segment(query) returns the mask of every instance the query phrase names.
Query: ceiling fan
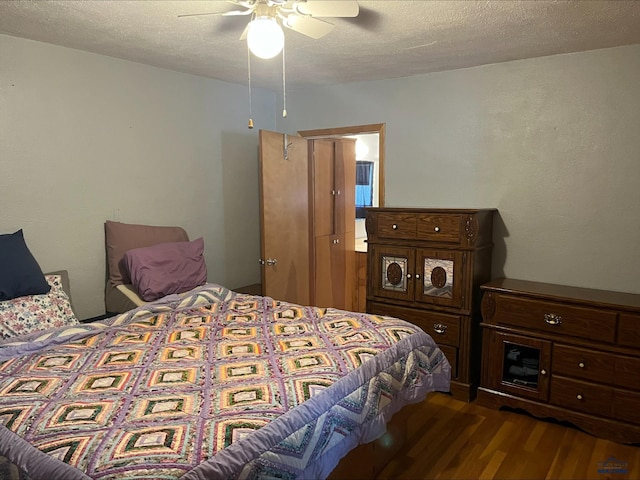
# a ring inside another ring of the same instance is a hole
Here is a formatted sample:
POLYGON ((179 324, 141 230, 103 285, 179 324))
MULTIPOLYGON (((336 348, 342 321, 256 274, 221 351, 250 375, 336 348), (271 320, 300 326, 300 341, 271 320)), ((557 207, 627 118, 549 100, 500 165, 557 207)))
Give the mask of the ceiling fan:
POLYGON ((281 26, 317 40, 326 35, 334 28, 333 24, 320 18, 355 17, 359 15, 359 7, 356 0, 339 0, 335 1, 325 0, 228 0, 226 1, 244 9, 217 13, 200 13, 177 15, 181 17, 208 15, 231 16, 251 16, 251 20, 247 25, 239 39, 247 40, 252 52, 262 58, 271 58, 280 52, 284 43, 284 35, 281 26), (276 43, 269 49, 267 44, 276 43))
MULTIPOLYGON (((258 57, 265 59, 273 58, 284 49, 284 34, 282 27, 292 30, 314 39, 318 39, 326 35, 334 28, 333 24, 320 18, 357 17, 360 10, 357 0, 228 0, 226 1, 244 9, 216 13, 212 12, 204 13, 182 14, 177 17, 188 17, 204 15, 235 16, 252 16, 239 39, 247 41, 249 51, 258 57)), ((252 130, 253 126, 251 103, 251 66, 250 55, 248 56, 249 104, 249 115, 248 128, 252 130)), ((283 51, 283 117, 287 117, 285 79, 284 56, 283 51)))

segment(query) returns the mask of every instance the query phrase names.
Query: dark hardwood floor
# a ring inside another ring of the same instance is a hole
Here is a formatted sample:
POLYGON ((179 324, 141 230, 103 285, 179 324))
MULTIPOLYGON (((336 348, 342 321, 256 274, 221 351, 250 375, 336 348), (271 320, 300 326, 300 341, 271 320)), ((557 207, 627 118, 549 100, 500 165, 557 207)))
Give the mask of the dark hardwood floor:
POLYGON ((594 437, 575 428, 550 421, 541 421, 522 413, 484 408, 477 404, 458 401, 446 394, 435 393, 411 413, 409 425, 409 447, 400 451, 379 475, 377 479, 435 479, 452 480, 475 479, 558 479, 604 479, 623 480, 640 479, 640 447, 615 443, 594 437), (624 472, 614 472, 614 460, 624 472))

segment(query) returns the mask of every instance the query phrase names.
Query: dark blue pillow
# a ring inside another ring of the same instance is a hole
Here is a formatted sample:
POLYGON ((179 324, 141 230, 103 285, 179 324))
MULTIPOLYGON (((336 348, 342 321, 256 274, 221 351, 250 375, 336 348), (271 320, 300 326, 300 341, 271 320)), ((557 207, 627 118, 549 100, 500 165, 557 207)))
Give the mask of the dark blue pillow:
POLYGON ((20 230, 12 234, 0 235, 0 301, 7 300, 23 296, 48 293, 51 287, 47 282, 39 265, 29 250, 24 240, 23 231, 20 230))

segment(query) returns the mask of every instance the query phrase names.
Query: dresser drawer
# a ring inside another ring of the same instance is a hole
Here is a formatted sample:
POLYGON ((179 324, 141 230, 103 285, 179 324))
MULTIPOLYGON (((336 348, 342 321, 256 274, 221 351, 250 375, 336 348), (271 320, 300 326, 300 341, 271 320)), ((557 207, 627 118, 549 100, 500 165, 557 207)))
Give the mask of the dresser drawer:
POLYGON ((596 351, 588 350, 564 345, 554 344, 552 352, 552 373, 583 379, 594 382, 605 383, 612 383, 614 378, 615 362, 615 356, 596 351))
MULTIPOLYGON (((620 356, 615 359, 615 368, 614 385, 621 387, 628 388, 640 391, 640 358, 634 357, 620 356)), ((640 411, 640 402, 638 405, 640 411)))
POLYGON ((553 344, 553 350, 552 373, 558 375, 583 379, 588 381, 613 385, 634 390, 640 390, 640 358, 624 356, 608 353, 563 345, 553 344))
POLYGON ((501 295, 497 295, 494 321, 499 324, 507 325, 536 330, 563 336, 574 336, 603 342, 614 343, 615 339, 617 312, 601 310, 594 308, 587 308, 546 301, 501 295))
POLYGON ((605 417, 611 416, 613 393, 613 388, 558 376, 553 376, 551 383, 550 403, 561 407, 605 417))
POLYGON ((621 314, 619 319, 618 330, 618 344, 625 346, 628 346, 640 348, 640 315, 621 314))
POLYGON ((395 317, 408 321, 420 327, 436 341, 440 345, 447 345, 455 347, 459 347, 460 343, 460 316, 396 306, 375 302, 371 303, 370 313, 395 317))
POLYGON ((442 243, 460 243, 463 235, 463 216, 456 214, 439 214, 420 214, 417 218, 417 239, 442 243))
POLYGON ((614 390, 613 409, 613 418, 626 422, 640 424, 640 393, 631 392, 620 390, 614 390))
POLYGON ((457 370, 457 364, 458 348, 446 345, 438 345, 438 346, 448 360, 451 367, 451 378, 454 379, 458 377, 457 370))
POLYGON ((417 214, 389 213, 379 213, 377 216, 377 235, 379 238, 394 239, 416 239, 416 234, 417 214))

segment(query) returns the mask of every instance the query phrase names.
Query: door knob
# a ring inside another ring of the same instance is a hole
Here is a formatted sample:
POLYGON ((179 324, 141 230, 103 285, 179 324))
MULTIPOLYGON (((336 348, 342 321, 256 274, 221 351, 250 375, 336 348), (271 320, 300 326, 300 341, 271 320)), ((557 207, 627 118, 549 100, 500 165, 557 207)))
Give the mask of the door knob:
POLYGON ((270 258, 266 260, 266 265, 269 266, 273 266, 277 264, 277 259, 272 259, 270 258))

